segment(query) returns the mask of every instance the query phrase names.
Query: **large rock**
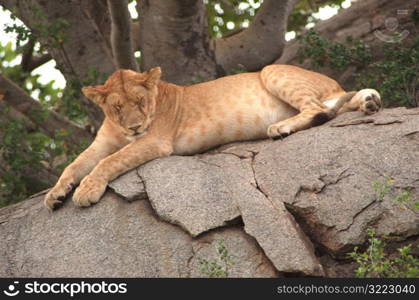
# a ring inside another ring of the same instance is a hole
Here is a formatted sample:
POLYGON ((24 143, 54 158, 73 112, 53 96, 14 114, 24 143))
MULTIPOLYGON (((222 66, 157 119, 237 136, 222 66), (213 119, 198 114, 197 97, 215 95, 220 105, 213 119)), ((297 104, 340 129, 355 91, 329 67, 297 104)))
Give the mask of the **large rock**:
POLYGON ((366 242, 366 228, 373 227, 380 234, 391 237, 391 241, 418 244, 419 228, 419 213, 413 208, 419 193, 419 109, 385 109, 374 116, 365 116, 360 113, 347 113, 324 125, 294 134, 281 141, 260 141, 225 145, 206 154, 187 157, 174 156, 153 161, 125 174, 110 184, 111 189, 96 206, 85 209, 76 208, 69 200, 58 212, 50 213, 42 205, 42 195, 0 210, 0 276, 32 277, 45 276, 93 276, 198 277, 207 276, 201 269, 204 260, 220 265, 232 277, 266 277, 284 275, 333 276, 352 276, 340 259, 355 246, 366 242), (235 263, 226 266, 216 249, 222 241, 235 263), (409 196, 399 200, 403 192, 409 196))
POLYGON ((320 128, 315 128, 290 136, 284 143, 267 145, 256 157, 254 167, 257 181, 264 192, 276 203, 280 204, 284 203, 302 224, 311 238, 335 254, 343 253, 353 246, 364 243, 367 227, 374 226, 378 233, 402 240, 419 233, 419 213, 413 209, 412 203, 400 203, 393 199, 404 191, 411 190, 410 201, 417 200, 419 193, 419 175, 418 171, 419 161, 419 110, 389 109, 367 118, 360 113, 348 113, 320 128), (378 192, 372 187, 378 183, 383 189, 385 185, 391 187, 383 199, 377 196, 378 192))
POLYGON ((226 152, 202 156, 186 157, 173 156, 151 162, 139 168, 139 174, 144 182, 149 199, 157 214, 166 221, 177 224, 194 236, 198 235, 213 228, 224 226, 241 215, 245 226, 245 231, 255 238, 279 272, 300 273, 311 275, 323 275, 322 268, 314 254, 314 248, 308 238, 304 238, 304 234, 281 202, 276 207, 258 190, 253 173, 251 157, 242 159, 226 152))
POLYGON ((161 218, 182 227, 194 237, 213 228, 219 227, 227 224, 240 216, 234 201, 241 197, 249 197, 246 193, 245 187, 248 179, 253 177, 250 166, 244 164, 236 157, 229 155, 220 154, 203 157, 187 157, 173 156, 153 161, 139 168, 139 173, 144 181, 149 199, 151 204, 161 218))
POLYGON ((229 251, 237 257, 234 265, 230 267, 229 274, 236 277, 270 277, 278 274, 256 242, 239 228, 227 228, 220 232, 203 235, 199 238, 193 239, 177 226, 161 221, 154 213, 147 201, 126 202, 109 191, 94 208, 82 209, 74 206, 72 202, 67 202, 62 209, 52 213, 46 210, 42 203, 42 195, 15 205, 1 209, 0 219, 0 277, 173 277, 204 276, 200 271, 199 259, 218 260, 217 256, 207 254, 207 251, 197 251, 203 247, 216 246, 219 241, 223 240, 229 251))
POLYGON ((303 233, 298 225, 282 203, 274 203, 265 196, 254 194, 252 198, 248 201, 243 201, 239 198, 239 208, 242 215, 245 226, 245 231, 255 238, 266 254, 278 271, 290 273, 300 273, 313 276, 317 276, 324 275, 323 269, 314 253, 314 248, 307 236, 303 233))

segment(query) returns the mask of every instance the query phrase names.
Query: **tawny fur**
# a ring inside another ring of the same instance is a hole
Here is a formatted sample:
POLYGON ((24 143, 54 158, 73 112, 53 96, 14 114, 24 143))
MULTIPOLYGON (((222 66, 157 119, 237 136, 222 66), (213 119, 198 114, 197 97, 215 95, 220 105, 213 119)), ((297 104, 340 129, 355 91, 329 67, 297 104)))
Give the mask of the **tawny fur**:
POLYGON ((73 201, 80 206, 88 206, 99 201, 106 188, 108 182, 129 170, 155 158, 171 155, 188 155, 198 153, 219 145, 235 141, 282 137, 325 121, 342 112, 359 110, 369 114, 378 111, 381 105, 379 93, 371 88, 352 93, 346 93, 336 81, 321 74, 286 65, 269 65, 260 72, 238 74, 199 84, 188 86, 178 86, 160 80, 161 71, 158 67, 142 74, 123 69, 116 72, 103 85, 83 88, 84 95, 103 109, 106 117, 93 143, 71 164, 66 168, 57 183, 45 197, 45 205, 51 209, 59 205, 63 199, 76 185, 80 183, 73 196, 73 201))

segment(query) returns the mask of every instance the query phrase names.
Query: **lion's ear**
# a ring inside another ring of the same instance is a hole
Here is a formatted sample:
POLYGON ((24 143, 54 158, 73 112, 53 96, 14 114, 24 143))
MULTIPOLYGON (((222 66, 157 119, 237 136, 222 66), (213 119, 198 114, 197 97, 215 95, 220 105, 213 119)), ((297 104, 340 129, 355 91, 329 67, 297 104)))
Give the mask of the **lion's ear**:
POLYGON ((151 88, 156 85, 159 81, 162 73, 160 67, 155 67, 146 72, 146 79, 145 83, 146 87, 151 88))
POLYGON ((106 97, 106 90, 104 86, 102 85, 98 85, 100 86, 90 86, 84 87, 82 88, 82 92, 86 98, 99 105, 104 104, 106 97))

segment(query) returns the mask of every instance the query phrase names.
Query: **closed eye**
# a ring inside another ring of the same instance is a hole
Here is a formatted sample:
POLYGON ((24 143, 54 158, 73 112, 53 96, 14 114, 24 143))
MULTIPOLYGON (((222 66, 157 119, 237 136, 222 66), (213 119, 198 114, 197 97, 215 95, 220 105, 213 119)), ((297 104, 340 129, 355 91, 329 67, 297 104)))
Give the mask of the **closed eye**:
POLYGON ((118 112, 121 112, 122 108, 122 105, 115 105, 114 108, 116 111, 116 112, 120 113, 118 112))
POLYGON ((144 112, 145 106, 145 101, 143 99, 145 98, 141 98, 140 103, 139 101, 138 107, 140 111, 144 116, 145 114, 145 110, 144 112))

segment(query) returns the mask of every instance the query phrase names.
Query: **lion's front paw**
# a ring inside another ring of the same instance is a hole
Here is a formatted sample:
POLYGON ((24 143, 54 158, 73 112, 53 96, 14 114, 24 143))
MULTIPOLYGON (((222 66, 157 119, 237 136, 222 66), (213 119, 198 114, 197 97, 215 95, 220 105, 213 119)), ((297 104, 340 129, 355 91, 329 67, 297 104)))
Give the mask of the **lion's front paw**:
POLYGON ((379 110, 382 106, 381 98, 379 93, 376 90, 372 89, 365 89, 360 91, 361 95, 360 102, 360 110, 369 115, 373 114, 379 111, 379 110))
POLYGON ((96 179, 90 176, 86 176, 81 182, 79 186, 76 190, 73 196, 73 201, 77 206, 86 207, 90 206, 90 205, 98 202, 103 194, 107 186, 107 182, 96 179))
POLYGON ((66 196, 70 193, 74 186, 74 182, 72 178, 61 178, 57 183, 46 195, 44 199, 44 203, 47 208, 51 210, 53 210, 61 206, 63 201, 66 196))

